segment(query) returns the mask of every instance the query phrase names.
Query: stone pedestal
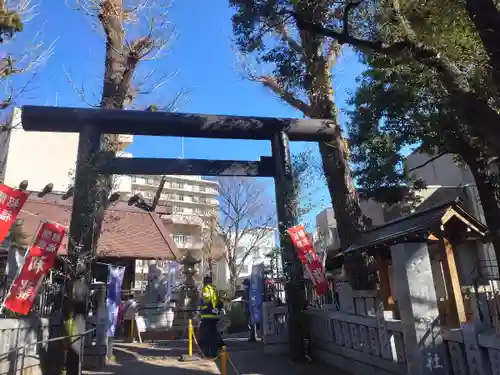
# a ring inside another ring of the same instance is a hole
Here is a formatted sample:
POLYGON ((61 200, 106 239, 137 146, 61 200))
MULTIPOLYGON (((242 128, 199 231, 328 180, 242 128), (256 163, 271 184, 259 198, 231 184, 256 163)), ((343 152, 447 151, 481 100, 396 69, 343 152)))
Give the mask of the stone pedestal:
POLYGON ((441 326, 430 258, 427 243, 403 243, 391 247, 393 278, 393 285, 397 285, 394 293, 400 309, 406 354, 408 366, 408 375, 444 375, 449 373, 446 357, 446 350, 441 333, 441 326))

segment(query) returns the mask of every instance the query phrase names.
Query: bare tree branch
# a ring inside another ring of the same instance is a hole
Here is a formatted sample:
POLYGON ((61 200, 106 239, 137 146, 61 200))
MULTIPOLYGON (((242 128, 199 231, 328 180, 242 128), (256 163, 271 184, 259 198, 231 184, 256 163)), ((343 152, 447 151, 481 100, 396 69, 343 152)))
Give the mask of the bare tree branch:
POLYGON ((421 164, 418 165, 407 170, 407 173, 409 173, 422 168, 440 158, 445 155, 449 153, 450 152, 444 152, 437 154, 430 158, 421 164))
POLYGON ((229 269, 231 288, 235 288, 240 273, 248 257, 254 254, 266 245, 266 239, 269 238, 270 232, 274 233, 273 222, 273 215, 266 200, 264 187, 252 180, 239 178, 220 179, 219 198, 219 204, 221 216, 217 223, 217 235, 224 246, 222 250, 229 269))
POLYGON ((253 80, 261 83, 266 87, 270 89, 283 100, 290 105, 295 108, 301 111, 305 116, 310 117, 312 116, 312 112, 310 105, 303 101, 299 99, 292 93, 281 87, 275 79, 271 77, 267 76, 262 76, 258 77, 254 77, 253 80))

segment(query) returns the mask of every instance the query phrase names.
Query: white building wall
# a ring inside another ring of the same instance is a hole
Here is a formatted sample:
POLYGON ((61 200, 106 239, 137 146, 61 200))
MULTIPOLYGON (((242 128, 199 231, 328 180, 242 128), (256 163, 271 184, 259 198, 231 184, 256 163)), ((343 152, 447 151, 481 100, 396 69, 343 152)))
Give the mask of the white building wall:
POLYGON ((71 133, 27 132, 21 128, 21 113, 19 108, 14 108, 11 125, 10 138, 0 144, 4 179, 5 184, 15 187, 23 180, 29 180, 29 190, 38 191, 42 190, 50 181, 54 186, 53 190, 59 192, 65 192, 71 180, 70 173, 75 169, 79 134, 71 133))
MULTIPOLYGON (((205 220, 214 216, 218 217, 218 185, 216 181, 208 180, 204 179, 199 176, 166 175, 164 187, 160 197, 159 205, 170 207, 171 214, 166 214, 161 217, 167 219, 172 223, 167 226, 172 234, 174 240, 181 251, 194 250, 199 250, 203 247, 202 240, 202 231, 205 224, 205 220)), ((131 188, 133 193, 139 193, 147 199, 152 200, 154 197, 160 184, 161 176, 155 176, 141 175, 132 177, 131 182, 131 188)))
POLYGON ((462 168, 455 163, 453 154, 447 154, 442 156, 420 168, 414 169, 415 168, 422 165, 430 159, 430 155, 423 153, 411 153, 406 159, 405 165, 407 170, 411 176, 416 176, 422 179, 430 186, 434 185, 447 186, 461 186, 474 183, 473 177, 469 169, 462 168))
MULTIPOLYGON (((22 128, 20 108, 14 108, 9 126, 11 130, 0 134, 0 161, 1 175, 5 184, 16 188, 22 180, 29 180, 28 189, 32 191, 40 191, 49 183, 53 183, 53 192, 66 192, 68 188, 73 182, 77 156, 79 135, 75 133, 31 132, 24 131, 22 128)), ((120 192, 131 192, 130 176, 119 176, 116 180, 115 184, 120 192)), ((120 135, 124 142, 125 147, 132 142, 132 135, 120 135)), ((120 152, 116 154, 121 157, 132 157, 131 153, 120 152)))
MULTIPOLYGON (((468 168, 464 168, 456 164, 453 159, 454 154, 447 154, 442 156, 420 168, 414 169, 414 168, 422 165, 431 159, 430 155, 423 153, 411 153, 406 160, 406 169, 412 177, 423 179, 429 187, 423 190, 420 194, 424 199, 430 196, 433 192, 441 187, 462 187, 465 194, 468 200, 468 206, 471 210, 471 214, 479 220, 485 223, 485 218, 477 189, 472 174, 468 168)), ((495 253, 492 243, 478 244, 478 250, 479 263, 482 274, 486 277, 498 278, 499 274, 495 265, 496 259, 495 253)))
MULTIPOLYGON (((328 251, 332 251, 340 249, 340 239, 338 233, 336 221, 333 208, 330 207, 323 210, 316 217, 316 229, 314 242, 316 251, 321 253, 328 249, 328 251)), ((383 206, 379 203, 371 199, 360 201, 360 207, 363 214, 372 220, 372 225, 376 226, 384 224, 383 206)))
MULTIPOLYGON (((244 261, 239 276, 239 280, 241 281, 246 278, 250 277, 253 265, 264 263, 266 266, 270 266, 270 260, 266 256, 277 246, 276 239, 276 230, 270 228, 264 237, 259 241, 255 251, 253 250, 244 261)), ((222 258, 217 262, 214 280, 214 285, 221 290, 230 290, 230 274, 226 259, 222 258)), ((241 238, 238 245, 240 257, 237 252, 237 263, 240 264, 242 256, 247 253, 247 249, 253 245, 255 245, 255 237, 252 238, 252 233, 248 233, 241 238)), ((258 237, 262 236, 261 232, 258 237)))

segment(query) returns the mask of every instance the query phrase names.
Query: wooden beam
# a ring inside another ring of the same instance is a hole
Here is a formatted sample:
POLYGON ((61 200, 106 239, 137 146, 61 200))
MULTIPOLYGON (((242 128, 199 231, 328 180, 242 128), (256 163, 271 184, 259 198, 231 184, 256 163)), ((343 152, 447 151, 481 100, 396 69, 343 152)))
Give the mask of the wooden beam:
POLYGON ((271 159, 268 157, 261 158, 261 161, 242 161, 220 160, 182 159, 140 158, 134 158, 108 157, 103 155, 99 163, 98 173, 106 173, 122 175, 191 175, 214 176, 238 176, 261 177, 274 177, 274 167, 271 159))
POLYGON ((444 251, 444 259, 442 263, 447 291, 448 298, 452 306, 452 312, 455 316, 456 324, 458 328, 461 323, 466 323, 467 321, 461 288, 452 244, 451 244, 445 237, 440 245, 444 251))
POLYGON ((93 124, 103 133, 163 136, 264 140, 271 140, 274 134, 284 130, 292 141, 328 141, 337 135, 339 130, 334 120, 251 117, 157 112, 83 108, 46 107, 41 106, 22 106, 22 125, 24 130, 31 131, 79 133, 85 124, 93 124))
POLYGON ((432 233, 429 234, 427 239, 430 241, 437 241, 440 239, 437 236, 432 233))
POLYGON ((384 261, 380 255, 375 255, 376 266, 378 271, 380 287, 380 292, 383 299, 384 308, 388 310, 391 309, 392 311, 393 304, 393 300, 391 291, 390 282, 391 276, 390 276, 387 262, 384 261))

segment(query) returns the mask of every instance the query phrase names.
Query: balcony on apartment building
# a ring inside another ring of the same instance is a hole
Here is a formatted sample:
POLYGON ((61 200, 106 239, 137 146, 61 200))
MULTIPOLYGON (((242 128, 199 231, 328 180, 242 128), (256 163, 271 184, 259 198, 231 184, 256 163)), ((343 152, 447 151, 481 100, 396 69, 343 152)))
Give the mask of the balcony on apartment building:
MULTIPOLYGON (((214 182, 213 186, 197 183, 201 180, 189 180, 189 182, 177 181, 169 181, 168 178, 164 185, 164 191, 172 191, 179 192, 179 191, 196 193, 202 195, 217 195, 218 193, 217 186, 214 182)), ((137 186, 147 189, 157 189, 160 183, 160 179, 151 177, 132 177, 132 183, 137 186)))
POLYGON ((166 181, 164 188, 166 190, 191 192, 196 193, 202 195, 217 195, 218 193, 216 186, 207 186, 200 184, 194 184, 175 181, 166 181))
POLYGON ((202 242, 200 238, 196 236, 185 234, 177 234, 173 233, 173 239, 179 249, 201 249, 202 245, 202 242))
POLYGON ((218 206, 218 202, 217 199, 204 196, 200 196, 187 194, 177 193, 162 193, 160 197, 160 201, 165 201, 175 203, 187 204, 192 205, 198 205, 207 206, 205 205, 214 206, 218 206))
POLYGON ((164 213, 160 214, 160 218, 163 220, 167 220, 174 224, 180 224, 197 226, 201 227, 203 224, 203 219, 199 216, 201 215, 189 214, 176 213, 168 214, 162 214, 164 213))

